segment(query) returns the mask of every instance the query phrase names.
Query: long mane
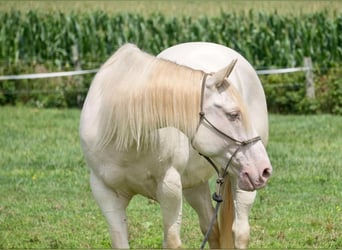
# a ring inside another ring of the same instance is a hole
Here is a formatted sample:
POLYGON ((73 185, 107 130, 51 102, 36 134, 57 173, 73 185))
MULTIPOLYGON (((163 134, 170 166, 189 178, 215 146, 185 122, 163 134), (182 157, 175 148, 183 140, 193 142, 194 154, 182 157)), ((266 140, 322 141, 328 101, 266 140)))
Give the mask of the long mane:
POLYGON ((200 103, 200 86, 204 73, 152 56, 140 50, 135 45, 125 44, 112 57, 107 60, 93 80, 92 87, 96 96, 100 101, 99 111, 96 118, 99 125, 97 137, 96 146, 102 148, 112 143, 117 150, 125 150, 134 145, 138 150, 156 143, 156 137, 154 131, 159 128, 168 127, 174 127, 180 130, 190 137, 195 133, 198 122, 198 115, 200 103))

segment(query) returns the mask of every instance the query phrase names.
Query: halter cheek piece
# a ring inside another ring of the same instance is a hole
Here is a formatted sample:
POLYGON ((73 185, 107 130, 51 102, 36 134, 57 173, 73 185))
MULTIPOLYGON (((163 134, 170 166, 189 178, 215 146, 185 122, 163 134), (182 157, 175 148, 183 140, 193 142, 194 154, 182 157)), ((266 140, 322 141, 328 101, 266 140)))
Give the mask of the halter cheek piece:
POLYGON ((205 84, 208 74, 204 74, 202 81, 200 110, 199 115, 200 117, 196 132, 191 140, 191 144, 194 149, 203 157, 210 163, 215 170, 218 176, 216 180, 216 185, 217 183, 216 190, 212 196, 213 200, 217 202, 214 216, 211 220, 210 226, 201 245, 201 249, 203 249, 208 239, 218 213, 219 206, 223 199, 221 193, 222 186, 224 182, 224 179, 228 173, 228 170, 232 160, 241 148, 248 145, 261 140, 261 137, 259 136, 254 137, 254 138, 243 141, 238 140, 228 135, 213 125, 207 118, 203 110, 203 104, 204 96, 205 84), (219 134, 224 137, 232 141, 237 145, 237 149, 233 153, 227 163, 222 172, 209 157, 203 154, 196 149, 193 144, 194 139, 197 133, 198 128, 204 121, 213 129, 219 134))

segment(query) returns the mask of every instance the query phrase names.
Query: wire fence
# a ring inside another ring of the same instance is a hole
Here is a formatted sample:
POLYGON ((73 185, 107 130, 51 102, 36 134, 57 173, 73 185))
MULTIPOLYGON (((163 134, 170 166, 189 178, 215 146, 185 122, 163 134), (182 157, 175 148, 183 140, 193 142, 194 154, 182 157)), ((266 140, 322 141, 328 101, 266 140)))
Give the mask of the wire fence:
MULTIPOLYGON (((86 70, 68 71, 61 72, 41 73, 28 74, 14 75, 8 75, 0 76, 0 81, 9 80, 14 80, 33 79, 50 78, 57 77, 72 76, 88 74, 94 74, 98 72, 98 69, 94 69, 90 70, 86 70)), ((285 74, 288 73, 300 72, 304 72, 312 70, 311 68, 307 67, 296 67, 294 68, 288 68, 274 69, 256 70, 256 73, 259 75, 285 74)))
MULTIPOLYGON (((256 74, 261 75, 287 74, 298 72, 304 72, 306 80, 305 87, 306 85, 306 93, 308 98, 315 98, 315 87, 313 79, 313 70, 311 58, 305 58, 303 67, 284 68, 274 69, 268 69, 256 70, 256 74)), ((0 81, 11 81, 33 79, 53 78, 57 77, 78 76, 89 74, 93 74, 97 73, 99 69, 95 69, 85 70, 77 69, 79 70, 58 72, 42 73, 27 74, 15 75, 6 75, 0 76, 0 81)), ((14 90, 7 94, 34 94, 55 93, 59 93, 63 91, 57 90, 14 90)), ((84 88, 78 88, 80 89, 68 90, 68 92, 77 92, 82 93, 87 92, 88 89, 84 88)), ((289 84, 280 83, 276 84, 273 84, 267 87, 277 87, 288 86, 289 84)), ((295 87, 301 86, 304 84, 295 83, 291 83, 291 85, 296 85, 295 87)))

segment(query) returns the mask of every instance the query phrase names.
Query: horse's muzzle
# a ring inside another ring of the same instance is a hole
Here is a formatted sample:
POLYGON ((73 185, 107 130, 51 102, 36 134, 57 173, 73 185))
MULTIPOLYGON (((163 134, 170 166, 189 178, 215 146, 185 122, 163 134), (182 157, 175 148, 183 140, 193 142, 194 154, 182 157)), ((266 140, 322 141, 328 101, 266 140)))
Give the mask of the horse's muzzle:
POLYGON ((254 166, 243 168, 240 174, 239 183, 239 188, 246 191, 253 191, 257 189, 263 188, 267 183, 268 180, 272 174, 272 167, 269 163, 265 163, 262 167, 257 167, 257 168, 254 166))

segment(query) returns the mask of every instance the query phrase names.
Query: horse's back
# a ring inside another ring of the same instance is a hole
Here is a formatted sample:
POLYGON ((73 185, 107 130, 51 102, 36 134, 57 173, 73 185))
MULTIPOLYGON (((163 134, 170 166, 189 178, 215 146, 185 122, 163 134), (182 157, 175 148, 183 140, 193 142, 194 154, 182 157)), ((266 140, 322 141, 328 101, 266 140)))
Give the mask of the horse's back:
POLYGON ((238 90, 247 106, 248 111, 255 128, 259 135, 261 136, 264 143, 266 146, 268 139, 268 120, 266 100, 262 85, 252 65, 240 54, 234 50, 218 44, 203 42, 191 42, 187 43, 179 44, 162 51, 158 56, 158 57, 172 61, 178 64, 188 66, 194 69, 202 70, 208 73, 215 72, 225 67, 234 59, 238 59, 237 65, 229 78, 231 82, 238 90))

